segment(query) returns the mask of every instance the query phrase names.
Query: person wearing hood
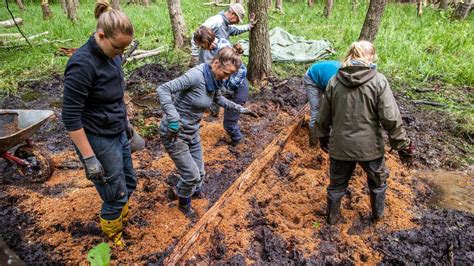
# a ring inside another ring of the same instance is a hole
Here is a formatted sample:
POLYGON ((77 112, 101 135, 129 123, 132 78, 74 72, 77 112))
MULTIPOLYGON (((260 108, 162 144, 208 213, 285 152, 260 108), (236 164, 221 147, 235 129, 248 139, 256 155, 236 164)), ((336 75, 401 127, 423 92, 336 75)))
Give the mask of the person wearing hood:
POLYGON ((346 191, 350 180, 357 163, 366 172, 367 176, 372 212, 372 220, 376 222, 381 219, 384 213, 385 195, 389 173, 384 161, 384 141, 382 135, 382 128, 387 131, 391 148, 398 151, 402 163, 412 164, 414 155, 414 148, 412 143, 407 137, 403 126, 400 112, 386 77, 377 71, 374 62, 376 55, 374 46, 369 41, 359 41, 352 44, 336 76, 330 80, 323 97, 320 112, 320 116, 317 120, 316 134, 319 139, 321 149, 330 155, 330 183, 327 188, 327 223, 332 224, 337 223, 340 217, 340 210, 341 200, 346 191))
POLYGON ((182 76, 159 86, 157 91, 162 108, 165 114, 161 120, 159 132, 165 149, 175 164, 180 176, 176 191, 179 203, 178 207, 187 217, 194 218, 194 211, 191 207, 191 198, 201 197, 203 179, 205 175, 203 156, 199 129, 203 113, 214 102, 226 109, 232 109, 239 113, 257 117, 252 111, 223 97, 220 90, 223 85, 223 80, 228 79, 230 75, 237 71, 242 63, 240 55, 235 53, 232 48, 222 48, 210 63, 201 64, 189 70, 182 76))
POLYGON ((303 78, 304 88, 305 88, 310 106, 309 136, 309 143, 310 147, 316 147, 318 140, 316 136, 316 119, 319 114, 320 105, 322 96, 325 90, 330 79, 336 74, 342 64, 338 61, 334 60, 329 60, 327 61, 321 61, 313 64, 307 71, 303 78))
MULTIPOLYGON (((192 35, 196 44, 200 48, 199 57, 199 64, 206 63, 210 63, 214 57, 222 48, 232 48, 234 52, 240 55, 243 54, 243 50, 240 44, 233 45, 226 40, 217 38, 212 30, 206 26, 202 26, 192 35)), ((239 69, 223 82, 224 87, 226 90, 226 98, 234 102, 243 106, 248 99, 249 89, 248 82, 246 78, 247 70, 246 66, 242 63, 239 69)), ((240 118, 240 113, 230 109, 225 109, 223 123, 224 128, 230 137, 232 146, 235 146, 239 144, 244 140, 244 136, 240 129, 238 122, 240 118)), ((219 112, 219 106, 213 103, 210 109, 217 113, 219 112)))
MULTIPOLYGON (((244 8, 241 3, 236 3, 230 5, 228 10, 220 13, 207 19, 202 25, 211 28, 217 38, 221 40, 225 40, 229 41, 230 36, 234 36, 239 35, 248 31, 252 29, 257 22, 252 15, 250 19, 249 24, 239 26, 235 26, 235 24, 242 23, 246 13, 244 8)), ((190 66, 194 66, 198 63, 199 59, 199 49, 196 45, 193 38, 191 38, 191 59, 190 66)))

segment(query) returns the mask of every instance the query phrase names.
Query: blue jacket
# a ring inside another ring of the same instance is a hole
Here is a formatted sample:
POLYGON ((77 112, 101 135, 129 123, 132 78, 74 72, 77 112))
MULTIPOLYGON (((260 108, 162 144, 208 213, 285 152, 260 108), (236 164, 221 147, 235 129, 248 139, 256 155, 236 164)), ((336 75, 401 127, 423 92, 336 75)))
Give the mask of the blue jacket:
POLYGON ((318 87, 324 92, 326 88, 330 79, 336 74, 341 66, 341 62, 333 60, 329 60, 327 61, 321 61, 312 65, 309 69, 308 68, 307 74, 318 87))

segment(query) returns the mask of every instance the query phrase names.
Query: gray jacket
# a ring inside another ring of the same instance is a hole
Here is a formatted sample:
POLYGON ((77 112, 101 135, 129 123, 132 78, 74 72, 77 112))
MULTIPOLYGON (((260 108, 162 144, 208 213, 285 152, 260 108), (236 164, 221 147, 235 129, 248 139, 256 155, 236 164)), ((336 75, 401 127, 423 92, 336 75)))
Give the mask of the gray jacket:
POLYGON ((189 70, 183 75, 178 78, 163 84, 158 87, 157 91, 162 108, 166 114, 161 120, 160 129, 160 133, 166 134, 168 129, 168 122, 180 122, 181 128, 181 132, 187 135, 192 135, 198 132, 203 114, 203 112, 209 108, 213 102, 226 109, 232 109, 241 113, 244 109, 242 106, 230 101, 223 97, 220 91, 207 92, 204 75, 204 68, 205 64, 201 64, 189 70), (175 98, 173 101, 173 95, 175 98))
MULTIPOLYGON (((235 26, 230 24, 229 20, 225 17, 224 12, 218 14, 207 19, 202 25, 211 28, 215 34, 217 38, 227 40, 229 41, 229 37, 232 36, 239 35, 250 30, 250 24, 235 26)), ((193 35, 191 41, 191 48, 192 56, 199 56, 199 48, 195 45, 193 35)))
POLYGON ((330 157, 338 160, 349 161, 369 161, 382 157, 384 153, 384 143, 382 135, 382 128, 388 132, 391 147, 397 151, 409 144, 405 131, 402 125, 402 120, 398 107, 387 80, 384 75, 371 68, 363 66, 342 67, 336 76, 330 80, 321 103, 320 116, 316 129, 318 137, 330 136, 330 157))

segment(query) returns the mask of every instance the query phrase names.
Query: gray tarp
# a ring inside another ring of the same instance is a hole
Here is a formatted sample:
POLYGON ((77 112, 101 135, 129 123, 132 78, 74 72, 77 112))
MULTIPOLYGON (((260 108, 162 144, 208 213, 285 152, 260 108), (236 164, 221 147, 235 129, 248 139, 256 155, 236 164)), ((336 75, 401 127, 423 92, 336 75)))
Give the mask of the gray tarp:
MULTIPOLYGON (((334 52, 331 48, 331 43, 326 40, 307 40, 303 37, 293 35, 278 27, 276 27, 270 31, 270 37, 272 60, 276 62, 312 62, 325 57, 334 52)), ((249 52, 249 40, 240 40, 239 42, 242 46, 244 50, 244 55, 248 56, 249 52)))

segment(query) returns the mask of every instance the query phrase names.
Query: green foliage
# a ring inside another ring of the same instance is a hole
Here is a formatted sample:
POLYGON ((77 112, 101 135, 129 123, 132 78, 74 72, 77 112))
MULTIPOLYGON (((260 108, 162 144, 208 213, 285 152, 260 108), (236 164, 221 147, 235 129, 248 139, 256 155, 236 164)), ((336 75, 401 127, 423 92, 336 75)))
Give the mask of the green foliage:
POLYGON ((316 221, 312 223, 312 228, 315 229, 319 229, 321 225, 320 222, 316 221))
POLYGON ((88 252, 87 257, 88 262, 93 266, 106 266, 110 265, 111 250, 110 249, 109 245, 103 242, 95 246, 88 252))

